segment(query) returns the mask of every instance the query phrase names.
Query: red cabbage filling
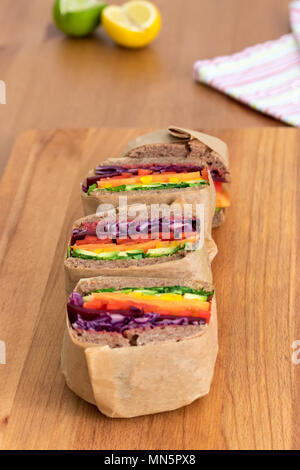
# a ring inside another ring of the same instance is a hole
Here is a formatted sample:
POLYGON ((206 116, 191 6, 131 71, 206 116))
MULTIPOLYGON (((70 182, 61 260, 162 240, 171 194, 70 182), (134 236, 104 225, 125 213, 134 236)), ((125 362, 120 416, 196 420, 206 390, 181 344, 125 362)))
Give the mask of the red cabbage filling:
POLYGON ((169 318, 165 318, 155 313, 148 313, 138 317, 120 314, 106 312, 94 320, 86 320, 79 314, 76 321, 72 325, 72 329, 79 330, 97 332, 103 331, 123 333, 127 330, 138 328, 144 328, 148 327, 152 328, 157 327, 175 325, 179 325, 183 326, 190 325, 205 325, 205 320, 198 319, 191 320, 185 317, 169 318))
MULTIPOLYGON (((204 166, 194 165, 182 165, 176 164, 170 165, 148 164, 150 165, 145 165, 133 167, 121 166, 97 166, 95 169, 95 176, 87 177, 86 181, 86 185, 82 184, 82 190, 87 193, 89 187, 96 183, 102 179, 109 178, 122 175, 122 173, 129 173, 133 176, 136 176, 138 173, 138 169, 148 169, 153 171, 157 173, 164 173, 168 172, 177 173, 184 173, 202 171, 204 168, 204 166)), ((227 182, 226 174, 219 169, 210 169, 213 181, 227 182)))
POLYGON ((107 237, 111 239, 111 243, 115 243, 120 236, 120 231, 122 236, 134 239, 138 238, 135 233, 152 235, 152 238, 158 238, 153 235, 156 234, 164 234, 164 236, 158 237, 164 239, 181 239, 184 233, 193 233, 200 229, 200 220, 195 218, 190 219, 181 218, 165 218, 141 220, 140 222, 133 220, 111 222, 105 221, 102 224, 101 221, 97 222, 83 223, 80 228, 73 229, 70 245, 74 245, 77 240, 84 240, 86 236, 95 236, 97 233, 97 227, 101 229, 101 233, 107 233, 107 237), (132 232, 136 235, 131 236, 132 232))

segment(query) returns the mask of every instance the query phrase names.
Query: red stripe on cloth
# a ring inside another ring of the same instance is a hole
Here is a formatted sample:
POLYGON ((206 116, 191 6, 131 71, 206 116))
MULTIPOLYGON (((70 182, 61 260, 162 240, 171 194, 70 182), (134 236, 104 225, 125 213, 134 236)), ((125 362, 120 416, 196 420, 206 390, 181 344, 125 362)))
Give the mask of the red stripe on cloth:
MULTIPOLYGON (((285 117, 289 116, 298 115, 300 114, 300 105, 299 107, 291 112, 287 112, 285 113, 285 117)), ((300 124, 298 124, 298 126, 299 128, 300 124)))
POLYGON ((285 55, 259 65, 255 67, 249 67, 243 70, 239 70, 236 72, 231 74, 228 72, 215 78, 217 80, 221 80, 224 85, 227 83, 231 83, 231 85, 236 83, 240 83, 240 81, 234 82, 234 81, 241 77, 245 79, 245 78, 249 79, 253 76, 257 76, 258 73, 262 71, 264 72, 274 70, 275 73, 278 67, 281 67, 291 62, 293 63, 298 58, 300 62, 299 56, 297 51, 292 52, 288 51, 285 55))
POLYGON ((273 44, 279 45, 277 44, 283 43, 290 40, 293 35, 289 33, 284 35, 280 38, 276 40, 267 41, 267 42, 255 45, 247 48, 240 52, 231 55, 215 57, 215 58, 207 60, 199 61, 197 63, 199 66, 208 64, 211 65, 217 65, 226 62, 233 62, 231 63, 237 62, 242 58, 247 57, 253 54, 262 50, 266 50, 270 48, 273 44))
POLYGON ((278 86, 256 91, 251 93, 246 93, 249 98, 249 99, 258 97, 263 98, 281 93, 288 90, 294 85, 295 85, 298 80, 299 83, 299 90, 300 88, 300 76, 299 79, 295 79, 295 78, 289 80, 283 83, 278 86))
POLYGON ((300 112, 300 95, 299 98, 298 102, 295 101, 295 98, 294 100, 287 103, 283 103, 274 105, 269 105, 266 109, 271 112, 278 110, 279 112, 283 112, 286 114, 289 110, 293 110, 295 108, 299 109, 300 112))
POLYGON ((290 7, 290 13, 293 14, 300 14, 300 8, 296 7, 297 6, 294 6, 290 7))
POLYGON ((253 82, 263 80, 272 76, 273 75, 280 73, 288 69, 297 64, 300 64, 300 55, 293 53, 294 58, 287 61, 284 64, 277 68, 273 67, 266 73, 262 75, 253 75, 237 82, 233 82, 229 80, 224 80, 220 77, 212 80, 211 83, 215 87, 219 82, 222 87, 236 87, 246 85, 253 82))

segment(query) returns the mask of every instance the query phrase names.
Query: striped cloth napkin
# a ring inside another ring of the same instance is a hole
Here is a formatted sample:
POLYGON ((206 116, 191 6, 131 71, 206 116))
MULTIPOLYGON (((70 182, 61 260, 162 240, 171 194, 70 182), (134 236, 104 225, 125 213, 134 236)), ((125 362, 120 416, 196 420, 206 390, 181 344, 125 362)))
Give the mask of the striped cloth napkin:
POLYGON ((199 60, 194 65, 194 76, 195 80, 205 83, 253 108, 291 125, 300 127, 300 0, 291 3, 289 8, 292 33, 283 36, 277 40, 269 41, 246 49, 241 52, 228 56, 218 57, 211 60, 199 60))

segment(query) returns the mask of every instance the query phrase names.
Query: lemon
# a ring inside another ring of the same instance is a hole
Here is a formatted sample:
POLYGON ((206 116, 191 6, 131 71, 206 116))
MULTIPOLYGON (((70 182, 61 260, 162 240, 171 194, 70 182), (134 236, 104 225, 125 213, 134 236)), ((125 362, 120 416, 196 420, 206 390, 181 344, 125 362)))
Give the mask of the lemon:
POLYGON ((143 0, 132 0, 120 6, 107 6, 102 14, 102 25, 108 34, 117 44, 131 48, 137 48, 145 46, 155 39, 160 30, 161 24, 161 17, 159 11, 151 2, 143 0))
POLYGON ((106 5, 102 0, 56 0, 53 7, 53 17, 57 27, 67 35, 81 37, 89 35, 93 32, 100 23, 101 13, 106 5))

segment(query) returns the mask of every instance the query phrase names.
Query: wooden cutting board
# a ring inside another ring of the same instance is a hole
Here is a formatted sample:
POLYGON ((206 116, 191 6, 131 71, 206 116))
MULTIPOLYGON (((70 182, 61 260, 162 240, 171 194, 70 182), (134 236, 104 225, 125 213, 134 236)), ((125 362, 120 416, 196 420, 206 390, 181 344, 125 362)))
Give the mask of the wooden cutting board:
POLYGON ((117 156, 129 139, 150 129, 110 129, 31 131, 19 136, 13 149, 0 189, 0 219, 2 230, 0 246, 0 341, 6 342, 6 365, 0 363, 0 449, 288 449, 300 447, 300 366, 292 363, 292 343, 300 338, 300 302, 299 295, 300 264, 299 221, 300 193, 299 130, 280 128, 272 129, 210 130, 213 134, 226 140, 230 147, 232 171, 232 205, 225 225, 214 232, 219 251, 213 267, 218 302, 220 351, 210 395, 180 410, 133 419, 109 419, 73 394, 66 386, 60 370, 60 353, 65 317, 63 263, 68 238, 73 220, 82 215, 78 185, 88 169, 108 156, 117 156))

